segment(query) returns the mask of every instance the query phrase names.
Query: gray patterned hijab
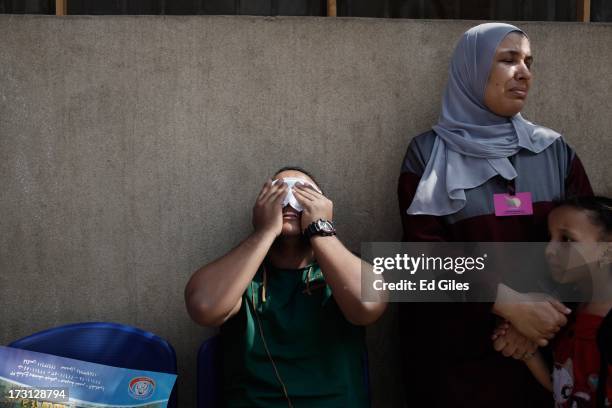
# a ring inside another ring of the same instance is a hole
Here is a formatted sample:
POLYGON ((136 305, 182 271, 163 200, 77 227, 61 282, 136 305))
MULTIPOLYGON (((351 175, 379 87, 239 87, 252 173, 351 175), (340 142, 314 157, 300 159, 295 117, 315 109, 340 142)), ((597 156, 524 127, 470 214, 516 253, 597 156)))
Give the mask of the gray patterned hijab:
POLYGON ((437 135, 431 155, 419 184, 413 201, 407 211, 408 214, 426 214, 440 216, 456 213, 466 205, 465 190, 478 187, 497 174, 510 181, 518 176, 516 171, 508 158, 524 148, 538 154, 561 136, 550 129, 536 125, 524 119, 519 113, 510 118, 499 116, 488 109, 484 104, 484 94, 495 53, 499 44, 511 31, 524 32, 513 25, 498 23, 486 23, 474 27, 465 32, 457 45, 453 54, 449 71, 449 79, 444 92, 441 115, 438 122, 432 129, 437 135))

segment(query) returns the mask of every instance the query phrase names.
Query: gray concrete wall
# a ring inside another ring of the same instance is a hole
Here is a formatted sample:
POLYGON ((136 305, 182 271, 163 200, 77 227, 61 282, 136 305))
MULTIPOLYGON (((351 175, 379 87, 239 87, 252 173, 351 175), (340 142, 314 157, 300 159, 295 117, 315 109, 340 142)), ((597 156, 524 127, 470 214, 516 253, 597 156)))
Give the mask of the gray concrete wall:
MULTIPOLYGON (((192 324, 184 309, 182 291, 192 271, 228 250, 249 232, 251 204, 264 179, 283 164, 298 164, 314 171, 334 202, 341 239, 355 250, 361 241, 398 240, 400 229, 395 190, 400 163, 410 138, 428 129, 436 120, 450 54, 457 39, 474 22, 304 18, 114 16, 64 18, 2 15, 0 25, 0 345, 47 327, 79 321, 118 321, 152 331, 172 342, 179 356, 181 407, 195 406, 195 356, 199 343, 214 332, 192 324)), ((610 155, 612 151, 612 25, 560 23, 522 23, 533 42, 536 83, 525 116, 562 132, 579 153, 598 192, 612 194, 610 155)), ((374 406, 399 406, 401 390, 392 350, 397 347, 392 307, 381 323, 369 330, 374 406)))

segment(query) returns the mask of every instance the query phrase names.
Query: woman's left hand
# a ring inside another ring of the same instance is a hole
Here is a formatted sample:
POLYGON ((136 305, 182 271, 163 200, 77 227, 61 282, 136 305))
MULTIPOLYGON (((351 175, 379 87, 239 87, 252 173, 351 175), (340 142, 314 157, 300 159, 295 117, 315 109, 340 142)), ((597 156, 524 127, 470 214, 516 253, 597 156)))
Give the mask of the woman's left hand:
POLYGON ((333 213, 333 202, 312 187, 306 184, 296 183, 293 188, 294 195, 300 204, 304 208, 301 219, 301 226, 302 230, 306 229, 310 224, 319 219, 323 219, 328 221, 332 221, 333 213))

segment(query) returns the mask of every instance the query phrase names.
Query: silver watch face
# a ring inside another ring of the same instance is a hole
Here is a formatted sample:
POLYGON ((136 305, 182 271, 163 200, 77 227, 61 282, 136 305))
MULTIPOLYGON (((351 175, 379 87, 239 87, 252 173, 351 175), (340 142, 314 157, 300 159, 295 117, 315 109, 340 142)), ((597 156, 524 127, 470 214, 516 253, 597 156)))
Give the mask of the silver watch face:
POLYGON ((318 219, 317 224, 318 229, 327 233, 333 232, 334 231, 334 227, 333 226, 330 222, 323 220, 319 220, 318 219))

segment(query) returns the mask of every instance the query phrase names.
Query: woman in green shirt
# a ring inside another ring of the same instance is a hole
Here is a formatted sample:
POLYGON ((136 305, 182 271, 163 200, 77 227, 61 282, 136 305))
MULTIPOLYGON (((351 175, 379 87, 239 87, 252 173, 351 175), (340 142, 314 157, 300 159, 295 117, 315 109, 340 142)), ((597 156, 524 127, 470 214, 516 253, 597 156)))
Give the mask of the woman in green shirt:
POLYGON ((346 249, 336 236, 332 221, 333 205, 309 174, 298 168, 284 168, 264 184, 253 208, 254 231, 236 247, 223 256, 195 272, 185 290, 187 309, 194 321, 205 326, 221 326, 223 357, 223 397, 226 407, 364 407, 368 406, 363 361, 365 349, 363 327, 377 320, 384 311, 386 302, 361 302, 361 260, 346 249))

